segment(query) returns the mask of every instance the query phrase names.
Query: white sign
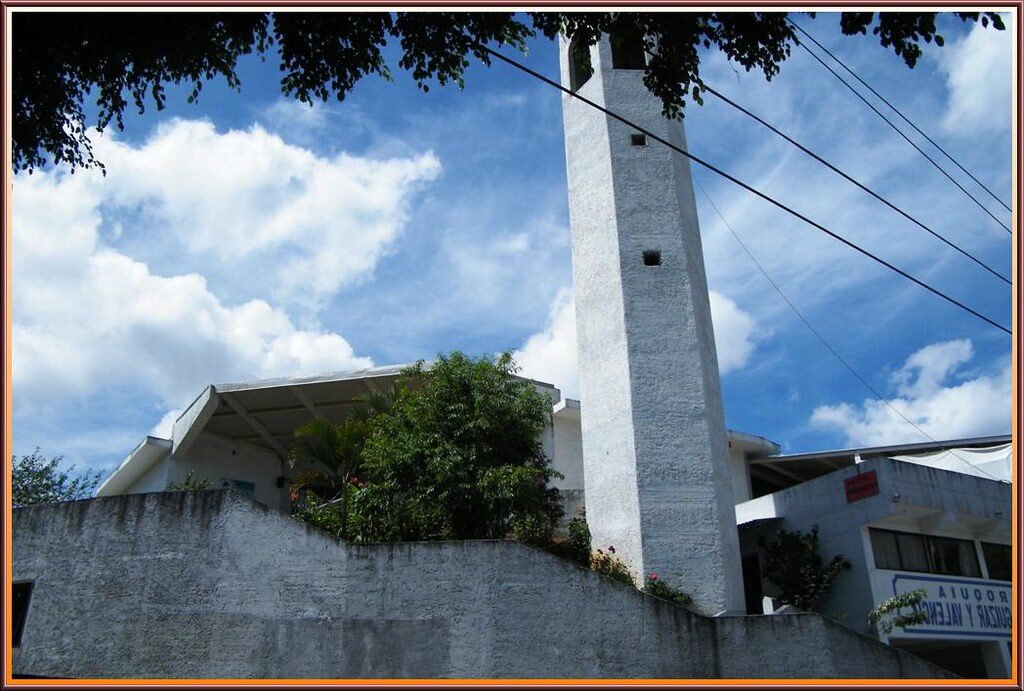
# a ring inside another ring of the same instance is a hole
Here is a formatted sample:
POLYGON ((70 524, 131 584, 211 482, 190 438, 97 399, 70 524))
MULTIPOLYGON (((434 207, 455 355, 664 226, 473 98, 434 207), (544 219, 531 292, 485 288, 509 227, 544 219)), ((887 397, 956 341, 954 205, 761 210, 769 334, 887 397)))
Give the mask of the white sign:
POLYGON ((928 617, 925 623, 895 629, 892 635, 934 638, 939 637, 963 639, 1011 639, 1011 584, 1003 581, 928 575, 880 570, 876 575, 891 584, 888 589, 878 588, 883 599, 922 588, 928 594, 918 607, 928 617))

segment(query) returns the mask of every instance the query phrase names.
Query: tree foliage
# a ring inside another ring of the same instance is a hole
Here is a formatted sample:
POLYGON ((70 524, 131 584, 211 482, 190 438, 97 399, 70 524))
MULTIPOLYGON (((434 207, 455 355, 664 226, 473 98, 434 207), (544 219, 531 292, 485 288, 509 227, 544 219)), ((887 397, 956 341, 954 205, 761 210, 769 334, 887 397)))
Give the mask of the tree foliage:
MULTIPOLYGON (((397 43, 397 63, 426 92, 431 82, 462 85, 471 58, 490 65, 484 43, 525 51, 526 40, 539 34, 551 39, 560 33, 592 45, 602 33, 642 41, 652 55, 643 77, 648 89, 662 100, 666 115, 681 117, 687 99, 701 100, 700 48, 721 50, 728 59, 772 79, 798 39, 785 13, 739 12, 618 13, 614 12, 512 14, 499 12, 282 13, 146 13, 18 12, 12 19, 13 158, 15 171, 31 171, 51 161, 72 167, 99 167, 86 134, 88 127, 123 126, 123 115, 130 102, 141 114, 151 101, 159 110, 165 106, 167 84, 190 85, 189 103, 197 100, 205 82, 222 77, 231 88, 241 88, 236 65, 244 55, 277 56, 282 94, 308 103, 333 97, 343 101, 361 78, 371 75, 392 79, 384 48, 397 43), (96 99, 95 121, 86 120, 85 99, 96 99)), ((936 13, 886 12, 843 12, 840 26, 846 35, 872 33, 912 68, 921 55, 921 42, 944 44, 935 24, 936 13)), ((957 18, 1005 28, 997 13, 955 13, 957 18)))
POLYGON ((208 489, 212 481, 208 476, 196 474, 193 470, 189 470, 180 481, 167 484, 166 491, 198 491, 208 489))
POLYGON ((104 475, 99 471, 76 472, 74 465, 62 469, 63 456, 59 455, 49 458, 44 457, 37 448, 33 453, 16 458, 12 456, 12 503, 14 507, 45 503, 54 503, 91 497, 104 475))
POLYGON ((300 513, 312 522, 325 527, 325 523, 332 526, 331 531, 345 538, 348 513, 348 502, 351 491, 350 486, 362 466, 363 447, 370 435, 371 428, 366 419, 350 419, 338 425, 317 417, 293 432, 298 441, 291 451, 289 461, 292 467, 301 461, 310 464, 311 468, 299 474, 291 485, 291 495, 294 501, 302 500, 300 513), (337 505, 338 511, 337 523, 335 527, 328 507, 337 505))
POLYGON ((422 362, 402 373, 403 386, 391 412, 370 418, 372 431, 361 453, 365 483, 352 493, 348 526, 352 539, 364 542, 431 539, 516 538, 533 544, 546 544, 562 512, 558 492, 548 485, 559 474, 551 468, 542 448, 541 433, 550 414, 550 401, 528 381, 516 377, 511 355, 473 359, 457 352, 439 358, 427 369, 422 362))
POLYGON ((887 634, 891 633, 894 627, 904 627, 926 623, 928 619, 927 613, 919 607, 927 596, 927 592, 923 587, 911 591, 895 595, 881 602, 869 612, 867 620, 869 628, 877 633, 887 634), (910 611, 904 612, 904 608, 910 611))
POLYGON ((772 588, 768 595, 803 611, 816 611, 822 599, 842 571, 851 568, 850 562, 841 555, 835 556, 826 564, 819 551, 819 529, 816 524, 810 532, 778 530, 774 539, 770 543, 762 537, 759 542, 764 554, 763 573, 772 588))

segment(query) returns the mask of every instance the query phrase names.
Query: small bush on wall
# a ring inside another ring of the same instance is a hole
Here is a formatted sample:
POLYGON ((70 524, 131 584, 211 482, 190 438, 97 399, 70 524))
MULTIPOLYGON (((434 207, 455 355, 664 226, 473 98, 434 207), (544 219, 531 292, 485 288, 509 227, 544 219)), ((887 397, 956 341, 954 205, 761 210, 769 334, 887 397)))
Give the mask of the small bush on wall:
POLYGON ((687 594, 671 586, 662 580, 657 573, 652 573, 647 576, 643 590, 648 594, 673 602, 678 605, 683 606, 689 606, 692 602, 692 598, 687 594))
POLYGON ((927 596, 927 592, 923 587, 914 590, 896 595, 883 601, 870 611, 867 618, 869 629, 876 634, 890 634, 895 627, 903 628, 928 622, 927 613, 919 606, 927 596))
POLYGON ((627 565, 620 560, 615 554, 615 550, 614 546, 609 546, 607 552, 600 549, 595 550, 591 556, 590 563, 590 567, 594 572, 611 578, 614 580, 630 585, 635 585, 634 578, 627 565))
POLYGON ((551 553, 570 560, 589 569, 592 549, 591 544, 591 537, 584 509, 580 509, 578 513, 574 516, 568 525, 565 537, 554 538, 548 548, 551 553))
POLYGON ((823 598, 842 571, 851 568, 850 562, 842 555, 836 555, 827 564, 819 552, 819 529, 816 524, 810 532, 778 530, 774 540, 769 542, 762 537, 759 541, 764 556, 763 573, 770 587, 765 594, 804 611, 816 611, 823 598))

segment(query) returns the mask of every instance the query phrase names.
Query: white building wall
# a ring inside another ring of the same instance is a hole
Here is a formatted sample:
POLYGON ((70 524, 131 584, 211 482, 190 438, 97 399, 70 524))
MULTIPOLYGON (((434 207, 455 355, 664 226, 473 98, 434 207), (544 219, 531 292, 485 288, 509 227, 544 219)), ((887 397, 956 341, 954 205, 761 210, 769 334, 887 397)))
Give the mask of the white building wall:
POLYGON ((134 483, 126 493, 141 493, 161 491, 167 487, 168 483, 168 474, 171 463, 170 458, 169 453, 158 461, 134 483))
POLYGON ((295 474, 273 453, 249 444, 230 442, 202 435, 182 458, 172 458, 168 474, 168 483, 180 482, 190 470, 197 476, 210 478, 210 489, 223 487, 225 482, 232 480, 254 483, 253 499, 277 510, 289 512, 288 487, 276 487, 277 477, 295 474))
POLYGON ((898 572, 876 570, 869 535, 870 527, 980 541, 1010 544, 1011 485, 969 475, 881 458, 875 458, 787 489, 737 505, 737 518, 742 522, 779 517, 779 522, 765 524, 753 529, 743 529, 745 553, 754 548, 759 534, 770 539, 776 529, 810 531, 814 525, 819 525, 820 553, 827 560, 840 553, 850 561, 851 568, 841 573, 820 608, 821 612, 862 633, 868 633, 867 614, 879 602, 892 595, 891 576, 898 572), (872 471, 877 472, 878 494, 851 502, 847 501, 844 479, 872 471))

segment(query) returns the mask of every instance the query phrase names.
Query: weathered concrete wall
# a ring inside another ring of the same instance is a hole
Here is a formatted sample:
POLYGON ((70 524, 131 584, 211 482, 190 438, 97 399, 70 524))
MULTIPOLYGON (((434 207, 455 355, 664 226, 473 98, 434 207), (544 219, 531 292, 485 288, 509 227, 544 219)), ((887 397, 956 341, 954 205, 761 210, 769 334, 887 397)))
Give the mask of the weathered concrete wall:
POLYGON ((14 511, 14 579, 35 581, 21 647, 14 649, 14 673, 66 677, 390 677, 831 677, 846 675, 929 677, 944 674, 937 668, 864 637, 855 636, 815 615, 707 619, 534 549, 506 541, 407 543, 357 547, 348 545, 233 492, 209 491, 126 495, 14 511))

